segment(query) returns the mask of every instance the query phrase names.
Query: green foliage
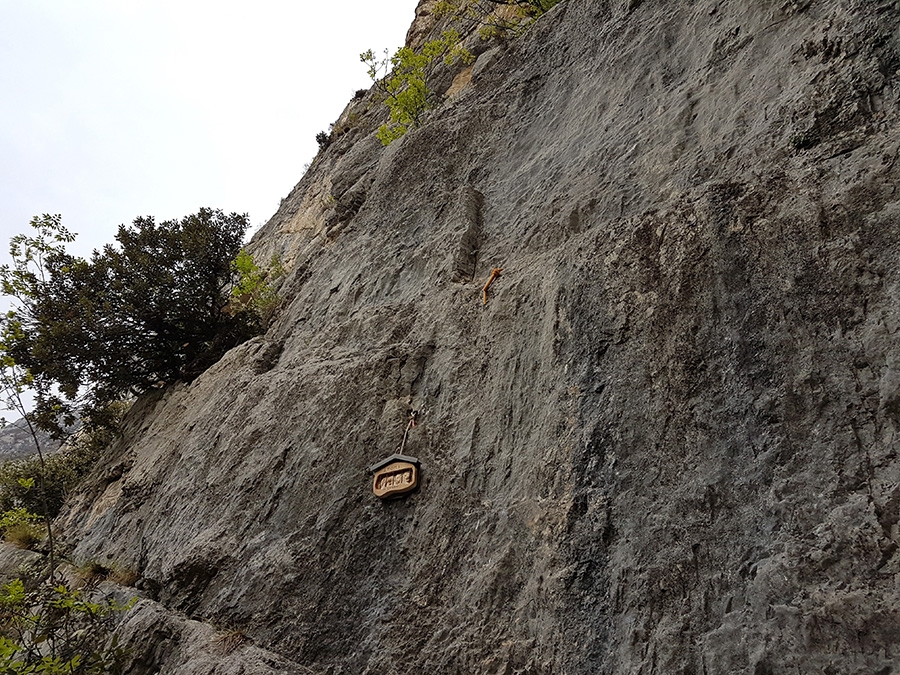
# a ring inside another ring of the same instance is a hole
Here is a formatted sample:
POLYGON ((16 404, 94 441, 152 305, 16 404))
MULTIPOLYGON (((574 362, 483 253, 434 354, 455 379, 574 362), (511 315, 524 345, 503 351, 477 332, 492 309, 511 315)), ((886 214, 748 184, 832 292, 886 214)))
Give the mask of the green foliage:
MULTIPOLYGON (((38 406, 55 413, 47 383, 36 382, 30 370, 20 365, 12 355, 12 345, 25 340, 25 334, 14 312, 10 311, 0 322, 0 406, 21 415, 33 441, 38 465, 40 513, 46 516, 49 512, 44 475, 46 467, 40 441, 35 427, 34 414, 27 408, 22 396, 26 388, 33 389, 38 406)), ((37 265, 38 272, 43 269, 43 257, 57 254, 61 242, 71 241, 71 237, 58 222, 46 216, 44 221, 34 219, 32 224, 41 236, 30 240, 23 236, 14 237, 10 249, 19 258, 14 258, 14 267, 0 269, 0 279, 5 289, 20 293, 21 297, 30 299, 29 290, 38 281, 30 265, 37 265)), ((5 511, 6 526, 2 528, 4 539, 23 548, 30 548, 41 540, 42 535, 29 513, 20 503, 11 503, 5 511)), ((44 524, 48 541, 51 578, 55 567, 55 547, 50 518, 45 516, 44 524)), ((27 493, 35 486, 34 476, 19 476, 16 480, 16 488, 27 493)), ((0 426, 5 425, 5 419, 0 419, 0 426)))
POLYGON ((51 519, 58 514, 67 495, 95 466, 102 452, 116 437, 118 425, 129 407, 129 403, 117 402, 102 412, 104 423, 96 428, 79 432, 66 443, 59 451, 44 458, 43 466, 38 456, 0 463, 0 512, 22 507, 51 519), (43 491, 34 488, 36 479, 41 480, 44 487, 43 491))
MULTIPOLYGON (((11 311, 0 317, 0 408, 14 412, 23 417, 35 443, 36 450, 40 451, 39 443, 33 425, 34 416, 30 415, 24 397, 26 390, 31 390, 35 399, 48 410, 54 409, 53 401, 54 397, 49 391, 47 384, 36 380, 30 370, 20 365, 12 355, 14 346, 23 342, 26 338, 21 322, 17 319, 15 312, 11 311)), ((7 423, 5 418, 0 418, 0 429, 7 423)))
POLYGON ((252 255, 243 248, 232 262, 232 270, 238 277, 232 288, 228 311, 238 313, 250 313, 258 317, 263 325, 267 325, 280 307, 282 301, 270 283, 283 276, 285 272, 278 255, 273 255, 266 269, 260 269, 252 255))
POLYGON ((15 302, 14 310, 5 318, 2 351, 28 375, 26 385, 36 391, 38 403, 34 418, 42 428, 57 429, 61 413, 70 415, 75 401, 86 403, 89 423, 112 402, 179 379, 192 380, 229 349, 254 334, 257 328, 251 316, 223 312, 232 278, 231 261, 240 249, 248 223, 246 215, 205 209, 185 218, 156 224, 152 217, 137 218, 131 226, 119 226, 116 245, 107 245, 86 260, 70 255, 64 248, 74 237, 62 226, 58 215, 32 219, 37 236, 16 235, 11 242, 12 265, 0 267, 0 286, 15 302))
POLYGON ((466 62, 472 61, 472 55, 459 45, 460 37, 456 30, 448 30, 438 39, 428 42, 418 52, 404 46, 389 58, 386 50, 383 58, 377 57, 371 49, 360 55, 360 60, 368 66, 368 74, 384 97, 384 101, 390 110, 390 122, 379 128, 377 136, 385 146, 406 134, 408 130, 421 124, 425 114, 431 107, 431 92, 427 84, 427 77, 430 66, 441 57, 447 65, 451 64, 458 58, 466 62))
MULTIPOLYGON (((28 415, 22 396, 26 389, 32 390, 38 408, 47 416, 60 417, 62 407, 49 382, 35 377, 32 371, 23 360, 20 347, 29 339, 21 316, 38 305, 41 299, 41 290, 48 282, 51 270, 60 266, 60 261, 66 259, 65 245, 74 241, 74 235, 61 225, 61 216, 45 214, 31 219, 30 224, 36 235, 19 234, 11 238, 9 249, 12 265, 0 265, 0 291, 18 301, 17 308, 0 317, 0 389, 3 397, 0 403, 5 408, 24 416, 33 436, 32 420, 38 419, 35 415, 28 415)), ((35 436, 36 449, 41 452, 35 436)))
POLYGON ((46 460, 43 472, 38 458, 34 457, 20 460, 11 460, 0 465, 0 509, 10 509, 22 507, 35 512, 44 513, 43 498, 40 491, 22 488, 18 481, 24 477, 43 476, 45 485, 47 506, 51 520, 58 514, 69 491, 88 470, 94 465, 96 457, 76 458, 64 455, 49 455, 46 460))
POLYGON ((39 515, 29 512, 25 507, 18 507, 0 513, 0 530, 5 530, 10 527, 25 524, 33 524, 41 520, 39 515))
POLYGON ((9 252, 13 262, 12 266, 5 265, 1 268, 4 272, 0 276, 0 288, 5 296, 34 299, 40 281, 45 281, 45 273, 48 261, 65 254, 65 244, 73 242, 76 237, 62 225, 60 215, 45 214, 31 218, 30 225, 36 232, 35 237, 24 234, 15 235, 10 241, 9 252))
POLYGON ((330 145, 331 141, 331 135, 327 132, 321 131, 316 134, 315 139, 319 147, 319 151, 324 151, 330 145))
POLYGON ((94 602, 81 591, 71 590, 65 585, 43 585, 29 591, 21 579, 16 579, 0 589, 0 673, 13 674, 45 673, 49 675, 112 675, 122 673, 127 652, 118 645, 115 635, 110 638, 116 615, 130 608, 134 601, 124 606, 112 600, 94 602))
POLYGON ((29 512, 25 507, 19 507, 0 513, 0 531, 6 541, 21 548, 29 549, 41 540, 45 529, 39 524, 42 519, 37 514, 29 512))
POLYGON ((504 40, 522 33, 534 21, 560 2, 560 0, 440 0, 435 7, 435 15, 439 17, 448 17, 464 26, 467 32, 477 27, 482 40, 499 39, 504 40))

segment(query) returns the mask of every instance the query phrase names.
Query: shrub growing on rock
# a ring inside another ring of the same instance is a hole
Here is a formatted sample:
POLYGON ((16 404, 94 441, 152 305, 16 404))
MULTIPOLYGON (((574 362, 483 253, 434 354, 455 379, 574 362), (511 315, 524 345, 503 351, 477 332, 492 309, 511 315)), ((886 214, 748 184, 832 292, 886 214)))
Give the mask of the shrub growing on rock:
POLYGON ((58 514, 67 495, 95 466, 103 451, 116 437, 118 424, 130 405, 126 402, 118 402, 105 412, 103 424, 94 429, 80 431, 70 438, 60 450, 45 457, 43 463, 37 455, 28 458, 7 461, 0 464, 0 512, 21 507, 51 519, 58 514))
POLYGON ((474 57, 460 45, 460 35, 454 30, 444 31, 440 39, 428 42, 418 51, 404 46, 391 57, 386 50, 382 59, 377 57, 371 49, 360 54, 360 60, 368 66, 368 73, 390 111, 390 121, 379 128, 377 136, 385 146, 404 135, 410 129, 420 125, 431 106, 431 93, 427 81, 429 68, 440 57, 449 65, 458 58, 468 63, 474 57))
POLYGON ((330 145, 331 141, 331 135, 327 132, 321 131, 316 134, 315 139, 319 147, 319 151, 324 151, 330 145))
POLYGON ((447 16, 466 27, 466 31, 478 27, 480 36, 485 40, 494 38, 505 39, 522 32, 535 20, 554 7, 561 0, 440 0, 435 7, 435 14, 440 17, 447 16))
POLYGON ((281 300, 271 283, 283 276, 285 272, 278 255, 273 255, 266 269, 261 269, 256 263, 252 255, 242 248, 232 263, 232 269, 238 275, 231 292, 231 299, 226 310, 234 314, 257 315, 264 326, 268 324, 281 306, 281 300))

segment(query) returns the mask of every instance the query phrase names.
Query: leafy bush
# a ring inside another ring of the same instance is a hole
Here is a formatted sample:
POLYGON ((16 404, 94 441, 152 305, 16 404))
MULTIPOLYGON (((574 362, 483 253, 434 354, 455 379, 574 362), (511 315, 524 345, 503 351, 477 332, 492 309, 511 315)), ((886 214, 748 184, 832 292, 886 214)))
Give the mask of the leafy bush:
MULTIPOLYGON (((39 460, 36 456, 28 459, 7 461, 0 466, 0 509, 11 509, 19 507, 44 515, 43 500, 39 491, 26 489, 21 486, 20 479, 40 477, 42 473, 39 460)), ((64 455, 51 455, 46 460, 43 474, 46 493, 48 514, 51 519, 57 515, 70 488, 93 466, 94 458, 89 458, 83 463, 80 457, 71 457, 64 455)))
POLYGON ((0 673, 15 675, 30 673, 44 673, 48 675, 96 675, 122 673, 127 652, 117 644, 115 636, 110 637, 116 615, 128 609, 133 603, 123 606, 111 599, 93 603, 83 591, 71 590, 64 585, 42 585, 28 591, 20 578, 0 588, 0 673))
POLYGON ((4 530, 10 527, 23 524, 32 524, 41 520, 39 515, 29 512, 25 507, 17 507, 0 513, 0 530, 4 530))
POLYGON ((232 263, 232 269, 238 276, 231 292, 231 301, 228 306, 228 312, 249 313, 259 317, 265 327, 269 323, 281 305, 281 299, 270 283, 284 275, 284 269, 277 254, 273 255, 266 270, 260 269, 252 255, 242 248, 232 263))
POLYGON ((431 92, 427 84, 428 68, 439 58, 443 58, 445 63, 452 64, 457 57, 467 63, 473 59, 472 55, 459 45, 459 35, 455 30, 444 31, 440 39, 427 42, 418 52, 404 46, 389 58, 386 50, 383 58, 378 58, 371 49, 360 54, 360 60, 368 66, 368 74, 382 95, 390 111, 390 122, 381 126, 376 135, 385 146, 404 135, 409 129, 421 125, 425 112, 431 108, 431 92))
POLYGON ((330 145, 331 141, 331 135, 327 132, 321 131, 316 134, 315 139, 318 145, 320 151, 324 151, 330 145))

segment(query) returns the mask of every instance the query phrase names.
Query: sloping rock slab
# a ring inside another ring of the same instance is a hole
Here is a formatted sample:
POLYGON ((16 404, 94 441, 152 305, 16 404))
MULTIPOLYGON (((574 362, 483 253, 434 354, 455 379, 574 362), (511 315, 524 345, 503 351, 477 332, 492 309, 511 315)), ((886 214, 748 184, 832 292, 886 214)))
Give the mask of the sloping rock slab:
POLYGON ((146 599, 138 602, 125 618, 117 631, 121 643, 131 650, 130 661, 124 671, 132 675, 176 673, 180 675, 311 675, 318 672, 299 665, 269 651, 253 646, 248 638, 236 631, 218 631, 212 626, 169 611, 158 603, 146 599))

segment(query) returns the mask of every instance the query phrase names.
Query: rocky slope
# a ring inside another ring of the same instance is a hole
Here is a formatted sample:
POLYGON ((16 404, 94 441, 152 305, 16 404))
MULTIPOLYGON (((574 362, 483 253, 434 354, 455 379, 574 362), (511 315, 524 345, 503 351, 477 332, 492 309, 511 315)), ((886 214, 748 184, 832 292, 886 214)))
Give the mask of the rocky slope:
POLYGON ((147 594, 124 626, 138 647, 131 672, 446 673, 882 673, 894 673, 900 639, 900 464, 897 457, 900 416, 900 196, 900 2, 871 0, 563 1, 521 37, 481 53, 471 73, 462 66, 434 75, 443 92, 456 80, 456 93, 420 128, 384 149, 372 133, 385 114, 368 96, 348 106, 327 149, 252 243, 260 257, 278 251, 292 270, 281 289, 287 305, 267 334, 234 350, 197 380, 139 404, 101 476, 73 500, 58 522, 78 556, 134 567, 147 594), (366 467, 396 450, 412 408, 420 413, 405 450, 424 464, 421 490, 399 501, 379 502, 366 467), (226 653, 211 648, 210 625, 236 627, 256 644, 226 653), (504 268, 482 306, 480 288, 493 266, 504 268))
MULTIPOLYGON (((24 422, 21 418, 10 422, 7 426, 0 428, 0 462, 12 460, 25 459, 36 454, 34 439, 24 422)), ((56 451, 61 445, 60 441, 52 439, 48 434, 38 431, 38 440, 43 451, 48 452, 56 451)))

